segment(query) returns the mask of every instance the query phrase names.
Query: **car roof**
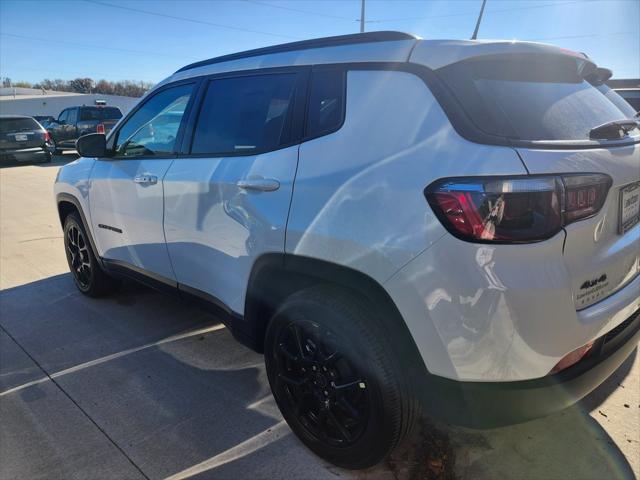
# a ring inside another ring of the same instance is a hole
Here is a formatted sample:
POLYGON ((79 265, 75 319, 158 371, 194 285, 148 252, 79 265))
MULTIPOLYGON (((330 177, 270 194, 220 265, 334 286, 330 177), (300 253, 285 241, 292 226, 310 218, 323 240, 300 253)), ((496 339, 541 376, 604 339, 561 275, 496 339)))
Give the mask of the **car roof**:
POLYGON ((0 119, 34 119, 33 117, 24 115, 4 114, 0 114, 0 119))
POLYGON ((321 38, 283 44, 216 57, 187 65, 159 83, 156 87, 175 81, 205 75, 238 71, 305 65, 340 63, 373 62, 412 62, 436 69, 455 62, 476 56, 506 53, 542 53, 572 56, 593 64, 585 54, 541 43, 510 40, 426 40, 408 33, 392 31, 380 31, 321 38))
POLYGON ((230 54, 193 63, 178 70, 176 73, 198 67, 231 61, 239 59, 267 55, 277 53, 298 51, 336 46, 383 42, 403 40, 416 40, 420 38, 408 33, 392 31, 378 31, 358 34, 352 34, 320 38, 287 43, 230 54))

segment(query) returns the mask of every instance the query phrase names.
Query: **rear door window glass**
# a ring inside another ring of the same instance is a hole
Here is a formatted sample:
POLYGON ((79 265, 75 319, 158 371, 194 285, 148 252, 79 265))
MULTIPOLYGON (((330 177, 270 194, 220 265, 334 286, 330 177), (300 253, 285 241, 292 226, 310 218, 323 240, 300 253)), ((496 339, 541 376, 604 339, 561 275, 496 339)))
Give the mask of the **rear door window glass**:
POLYGON ((68 116, 67 123, 72 124, 70 125, 76 124, 77 120, 78 109, 77 108, 73 108, 68 111, 68 116))
POLYGON ((344 71, 332 69, 334 70, 318 70, 313 73, 309 101, 307 124, 306 133, 306 137, 315 137, 329 133, 338 129, 341 125, 343 121, 344 103, 345 90, 344 71))
POLYGON ((176 140, 183 117, 193 90, 193 84, 187 84, 164 89, 149 99, 125 122, 117 133, 116 146, 116 153, 119 156, 129 157, 169 155, 176 151, 176 140))
POLYGON ((295 95, 298 75, 293 73, 246 76, 213 80, 209 84, 201 108, 194 134, 191 151, 192 154, 249 154, 274 150, 292 141, 292 125, 295 95))
POLYGON ((454 94, 477 128, 489 134, 516 140, 538 141, 589 140, 589 133, 594 127, 610 122, 629 118, 629 113, 584 79, 579 73, 584 60, 569 56, 530 54, 517 56, 505 55, 476 58, 456 63, 439 69, 437 73, 454 94))

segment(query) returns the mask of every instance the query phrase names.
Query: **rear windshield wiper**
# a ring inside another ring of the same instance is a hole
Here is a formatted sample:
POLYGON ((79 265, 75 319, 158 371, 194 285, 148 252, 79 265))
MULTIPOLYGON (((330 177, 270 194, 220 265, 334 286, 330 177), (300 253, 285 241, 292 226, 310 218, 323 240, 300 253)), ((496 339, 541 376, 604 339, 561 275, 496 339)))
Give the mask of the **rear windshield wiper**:
POLYGON ((598 126, 591 129, 589 133, 590 140, 599 140, 618 139, 622 138, 630 132, 638 127, 638 120, 627 119, 629 120, 621 120, 609 122, 598 126))

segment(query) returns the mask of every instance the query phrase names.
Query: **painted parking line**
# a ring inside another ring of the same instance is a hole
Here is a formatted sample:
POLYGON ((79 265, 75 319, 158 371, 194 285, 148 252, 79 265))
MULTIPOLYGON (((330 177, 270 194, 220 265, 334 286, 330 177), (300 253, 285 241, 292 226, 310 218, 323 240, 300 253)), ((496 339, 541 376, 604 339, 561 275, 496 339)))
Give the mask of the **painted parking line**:
POLYGON ((0 392, 0 397, 11 394, 41 383, 73 373, 123 357, 147 349, 152 348, 191 337, 223 329, 226 327, 222 324, 212 326, 171 336, 156 342, 150 343, 122 351, 102 357, 59 371, 42 378, 28 382, 10 389, 0 392))

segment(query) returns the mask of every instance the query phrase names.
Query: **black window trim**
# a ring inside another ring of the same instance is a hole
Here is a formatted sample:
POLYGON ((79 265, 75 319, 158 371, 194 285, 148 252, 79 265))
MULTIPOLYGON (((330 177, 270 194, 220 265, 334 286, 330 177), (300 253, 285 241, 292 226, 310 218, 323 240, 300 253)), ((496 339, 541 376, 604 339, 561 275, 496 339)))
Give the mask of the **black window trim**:
POLYGON ((303 133, 306 126, 306 106, 308 102, 311 66, 289 66, 226 72, 217 74, 205 75, 198 77, 201 81, 200 87, 186 126, 179 158, 220 158, 254 156, 285 149, 300 144, 303 140, 303 133), (294 110, 292 124, 296 128, 292 132, 290 141, 274 148, 246 151, 210 153, 191 153, 196 127, 204 102, 208 86, 214 80, 278 74, 297 74, 297 80, 296 92, 293 106, 294 110))
POLYGON ((110 133, 107 139, 107 151, 111 153, 110 156, 101 158, 102 160, 115 161, 122 161, 146 159, 170 159, 177 158, 180 154, 180 148, 182 144, 187 125, 186 119, 190 118, 191 113, 198 93, 199 93, 202 79, 198 77, 169 83, 158 88, 145 97, 132 109, 125 116, 118 120, 117 128, 113 129, 110 133), (174 145, 174 151, 169 154, 163 155, 148 155, 132 156, 128 157, 124 156, 117 156, 115 150, 115 143, 122 128, 135 113, 139 111, 144 105, 157 95, 168 89, 186 85, 193 85, 193 89, 179 128, 174 145))

